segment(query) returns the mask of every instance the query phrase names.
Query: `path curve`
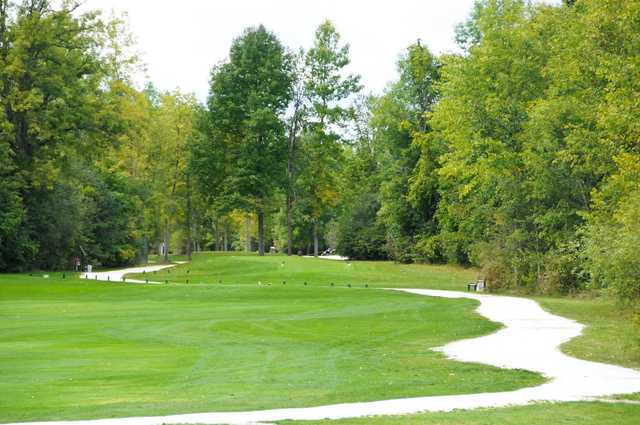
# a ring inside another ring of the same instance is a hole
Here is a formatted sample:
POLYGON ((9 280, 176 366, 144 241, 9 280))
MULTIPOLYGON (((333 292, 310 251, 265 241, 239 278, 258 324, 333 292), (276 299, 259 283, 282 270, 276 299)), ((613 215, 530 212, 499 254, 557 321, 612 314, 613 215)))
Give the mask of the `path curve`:
MULTIPOLYGON (((454 409, 465 409, 522 405, 538 401, 577 401, 617 394, 640 392, 640 371, 616 366, 576 359, 563 354, 558 348, 561 344, 581 334, 583 324, 545 312, 534 300, 521 298, 439 290, 415 289, 392 289, 418 295, 451 298, 470 298, 480 301, 478 312, 490 320, 503 323, 504 327, 495 333, 485 336, 453 342, 438 349, 452 359, 465 362, 477 362, 504 368, 520 368, 544 374, 550 380, 543 385, 506 392, 460 395, 419 397, 368 402, 338 404, 304 408, 295 408, 242 412, 221 412, 78 421, 34 422, 29 424, 64 425, 150 425, 173 424, 230 424, 234 425, 276 421, 289 419, 304 420, 338 419, 364 416, 409 414, 426 411, 450 411, 454 409)), ((141 272, 139 268, 120 270, 121 275, 141 272)), ((97 274, 99 279, 107 275, 97 274)))
MULTIPOLYGON (((151 273, 173 267, 177 264, 183 264, 187 262, 178 262, 174 264, 152 265, 115 270, 106 271, 81 273, 79 278, 92 280, 118 282, 135 283, 143 284, 147 283, 152 284, 160 284, 162 282, 131 279, 124 277, 128 274, 134 274, 151 273)), ((150 277, 154 277, 151 274, 150 277)))

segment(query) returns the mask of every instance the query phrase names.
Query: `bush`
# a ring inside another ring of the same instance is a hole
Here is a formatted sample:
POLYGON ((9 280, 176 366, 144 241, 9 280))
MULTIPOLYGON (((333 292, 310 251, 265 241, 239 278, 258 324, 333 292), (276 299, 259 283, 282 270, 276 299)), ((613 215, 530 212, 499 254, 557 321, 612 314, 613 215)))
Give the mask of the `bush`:
POLYGON ((340 220, 337 244, 337 250, 340 254, 356 259, 387 259, 387 251, 385 243, 385 233, 384 228, 377 219, 377 213, 379 209, 379 204, 376 198, 375 194, 363 193, 349 209, 344 212, 340 220))
POLYGON ((440 238, 437 236, 422 236, 415 245, 415 261, 420 262, 437 263, 441 263, 445 261, 443 250, 440 238))
POLYGON ((569 242, 562 245, 545 256, 545 266, 544 273, 539 276, 539 291, 545 294, 565 294, 575 293, 583 289, 587 286, 589 279, 589 274, 585 267, 585 259, 583 249, 583 244, 581 238, 575 241, 569 242))
POLYGON ((619 205, 615 213, 607 219, 603 218, 592 221, 587 228, 588 241, 585 250, 588 260, 587 266, 592 276, 592 286, 610 288, 621 300, 632 301, 640 299, 640 190, 637 190, 619 205))

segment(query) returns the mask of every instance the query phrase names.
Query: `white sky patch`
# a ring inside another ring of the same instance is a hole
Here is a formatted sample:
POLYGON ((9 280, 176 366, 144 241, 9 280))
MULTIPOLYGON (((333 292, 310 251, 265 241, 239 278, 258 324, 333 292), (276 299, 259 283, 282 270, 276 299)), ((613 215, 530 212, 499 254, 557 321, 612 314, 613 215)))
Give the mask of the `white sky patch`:
POLYGON ((292 49, 309 48, 312 44, 315 30, 323 20, 330 19, 340 32, 343 41, 350 44, 352 61, 348 72, 361 74, 365 92, 380 93, 388 82, 395 79, 397 58, 407 46, 419 39, 435 53, 458 51, 453 38, 455 25, 466 20, 475 0, 373 0, 367 1, 351 0, 234 0, 230 1, 182 0, 178 2, 162 0, 88 0, 83 8, 128 13, 130 26, 138 42, 138 48, 147 67, 148 78, 161 90, 179 89, 184 92, 193 92, 203 102, 207 96, 210 69, 217 63, 225 59, 232 41, 247 27, 262 24, 279 37, 283 44, 292 49))

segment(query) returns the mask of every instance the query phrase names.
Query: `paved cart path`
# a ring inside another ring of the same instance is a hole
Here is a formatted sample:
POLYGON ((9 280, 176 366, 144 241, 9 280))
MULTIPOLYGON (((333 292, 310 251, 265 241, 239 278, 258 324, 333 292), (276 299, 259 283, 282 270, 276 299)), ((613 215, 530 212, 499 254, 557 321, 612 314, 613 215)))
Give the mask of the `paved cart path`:
MULTIPOLYGON (((545 312, 534 300, 522 298, 450 291, 419 289, 393 289, 418 295, 451 298, 471 298, 479 301, 478 313, 490 320, 503 323, 504 327, 495 333, 485 336, 453 342, 438 349, 452 359, 465 362, 477 362, 504 368, 520 368, 544 374, 550 380, 543 385, 506 392, 460 395, 419 397, 368 402, 349 403, 303 408, 295 408, 242 412, 215 412, 152 417, 142 417, 76 421, 40 422, 49 425, 150 425, 173 424, 248 424, 289 419, 308 420, 334 419, 376 415, 406 414, 424 411, 442 411, 526 404, 537 401, 574 401, 585 400, 617 394, 640 392, 640 371, 611 365, 576 359, 563 354, 558 348, 561 344, 581 334, 583 324, 545 312)), ((122 276, 128 273, 140 273, 143 267, 112 272, 91 274, 89 278, 107 279, 107 273, 111 276, 122 276)), ((148 272, 164 265, 144 268, 148 272)))
POLYGON ((143 284, 147 283, 154 284, 159 284, 163 282, 153 281, 153 272, 173 267, 177 264, 183 264, 187 262, 178 262, 175 264, 153 265, 106 271, 82 273, 79 278, 84 279, 117 282, 136 283, 143 284), (139 280, 126 278, 125 275, 130 274, 140 274, 143 273, 149 273, 149 283, 144 280, 139 280))

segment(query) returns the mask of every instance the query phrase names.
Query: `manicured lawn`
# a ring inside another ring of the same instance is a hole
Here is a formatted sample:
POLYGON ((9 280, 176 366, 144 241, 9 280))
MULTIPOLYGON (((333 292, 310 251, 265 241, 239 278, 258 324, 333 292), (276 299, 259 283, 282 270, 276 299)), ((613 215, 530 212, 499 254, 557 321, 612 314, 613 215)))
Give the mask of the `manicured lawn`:
MULTIPOLYGON (((369 276, 371 285, 387 286, 395 279, 370 266, 353 263, 351 275, 343 263, 321 262, 309 272, 303 272, 303 261, 315 266, 314 260, 296 259, 297 270, 288 276, 306 275, 312 285, 307 287, 291 278, 286 284, 260 288, 255 284, 138 285, 62 279, 55 273, 48 279, 18 275, 0 275, 0 422, 16 421, 93 418, 300 406, 402 397, 509 390, 541 383, 542 378, 532 373, 450 361, 430 349, 450 341, 490 333, 499 327, 475 314, 476 301, 431 298, 374 289, 320 286, 340 276, 369 276), (322 267, 329 269, 323 278, 322 267)), ((205 268, 214 265, 216 274, 239 283, 250 283, 268 263, 250 258, 246 265, 216 260, 196 263, 190 276, 204 275, 205 268), (239 276, 232 280, 234 267, 239 276)), ((454 287, 456 281, 439 268, 421 267, 417 270, 395 272, 398 287, 407 281, 433 281, 435 286, 454 287)), ((268 266, 280 266, 281 258, 268 266)))
MULTIPOLYGON (((347 262, 279 255, 269 255, 262 257, 238 253, 222 254, 200 253, 194 255, 193 262, 146 276, 151 280, 185 283, 188 279, 190 283, 254 284, 268 282, 280 285, 284 280, 288 286, 301 286, 306 282, 312 286, 328 286, 332 283, 339 286, 363 287, 367 285, 375 287, 402 287, 460 290, 466 290, 466 283, 477 279, 477 270, 445 265, 402 265, 389 262, 347 262)), ((144 279, 145 275, 137 275, 135 277, 144 279)))
POLYGON ((573 425, 638 425, 640 416, 640 405, 614 404, 592 402, 590 403, 562 403, 558 404, 544 403, 527 406, 496 409, 481 409, 465 411, 456 411, 449 413, 430 413, 400 416, 372 417, 334 421, 289 421, 279 422, 283 425, 428 425, 573 425))
MULTIPOLYGON (((450 341, 490 333, 499 327, 472 312, 477 304, 471 300, 450 300, 383 291, 380 287, 415 287, 460 290, 477 277, 477 271, 447 266, 401 265, 383 262, 341 262, 295 257, 197 254, 191 264, 139 277, 173 282, 167 285, 130 285, 61 278, 60 272, 50 276, 0 275, 0 422, 15 421, 92 418, 302 406, 403 397, 509 390, 542 382, 536 374, 453 362, 428 349, 450 341)), ((640 406, 596 403, 565 403, 509 408, 310 423, 391 425, 432 423, 441 425, 492 424, 638 424, 640 406)), ((544 308, 588 325, 584 335, 566 343, 562 350, 577 357, 640 368, 640 332, 627 313, 610 299, 538 298, 544 308)), ((624 398, 638 400, 638 394, 624 398)))
MULTIPOLYGON (((255 284, 259 281, 280 284, 284 280, 290 285, 303 285, 305 281, 312 285, 349 285, 362 287, 365 283, 371 287, 405 287, 439 289, 466 290, 466 283, 475 279, 479 273, 475 270, 446 266, 416 265, 401 265, 388 262, 354 262, 350 263, 297 257, 269 256, 263 257, 247 256, 238 253, 225 255, 200 254, 195 256, 193 263, 162 272, 151 277, 161 281, 180 282, 196 282, 228 284, 232 283, 255 284)), ((541 297, 536 299, 544 308, 553 313, 579 321, 587 326, 583 335, 568 342, 562 348, 567 354, 584 359, 617 364, 628 367, 640 368, 640 327, 631 319, 631 314, 610 298, 564 298, 541 297)))

